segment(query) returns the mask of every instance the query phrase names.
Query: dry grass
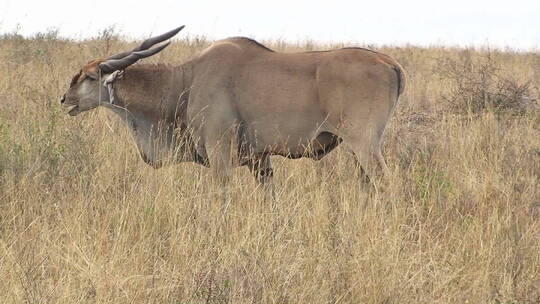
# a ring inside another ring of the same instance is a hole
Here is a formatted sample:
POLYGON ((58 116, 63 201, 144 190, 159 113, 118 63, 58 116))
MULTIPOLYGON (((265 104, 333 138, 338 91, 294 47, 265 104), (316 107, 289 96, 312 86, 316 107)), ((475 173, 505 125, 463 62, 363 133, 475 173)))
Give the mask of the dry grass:
MULTIPOLYGON (((90 59, 129 47, 105 30, 97 40, 75 42, 57 39, 53 32, 30 39, 8 34, 0 39, 0 303, 169 303, 173 304, 232 303, 540 303, 540 131, 538 110, 531 106, 525 111, 509 111, 515 98, 534 100, 540 86, 540 54, 449 48, 385 47, 380 48, 398 59, 409 72, 409 86, 387 133, 384 152, 394 176, 383 192, 358 189, 351 158, 341 148, 320 162, 275 159, 277 185, 281 192, 276 213, 265 201, 245 167, 236 170, 231 192, 233 199, 227 223, 222 221, 208 170, 188 163, 154 171, 140 160, 126 128, 106 110, 97 110, 71 119, 58 103, 73 73, 90 59), (526 89, 517 97, 505 90, 508 107, 496 107, 477 99, 477 92, 494 92, 502 78, 526 89), (483 79, 487 55, 490 74, 483 79), (470 101, 480 105, 472 111, 470 101)), ((209 44, 203 39, 180 40, 150 61, 182 62, 209 44)), ((310 43, 298 46, 275 41, 272 46, 283 51, 327 48, 310 43)))

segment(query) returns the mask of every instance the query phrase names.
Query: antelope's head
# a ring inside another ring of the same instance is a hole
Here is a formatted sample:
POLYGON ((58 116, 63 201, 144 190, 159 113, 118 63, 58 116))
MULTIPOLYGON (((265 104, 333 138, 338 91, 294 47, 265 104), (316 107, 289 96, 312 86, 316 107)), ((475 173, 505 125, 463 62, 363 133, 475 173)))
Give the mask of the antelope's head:
POLYGON ((69 114, 73 116, 77 115, 82 112, 98 107, 99 105, 109 103, 110 97, 107 89, 104 84, 107 75, 115 71, 124 69, 141 59, 156 54, 168 46, 170 41, 152 48, 155 44, 161 43, 175 35, 185 27, 182 26, 173 30, 158 36, 147 39, 141 45, 130 51, 124 52, 105 58, 99 58, 91 61, 82 67, 72 78, 69 88, 61 98, 60 102, 65 106, 71 108, 69 114))

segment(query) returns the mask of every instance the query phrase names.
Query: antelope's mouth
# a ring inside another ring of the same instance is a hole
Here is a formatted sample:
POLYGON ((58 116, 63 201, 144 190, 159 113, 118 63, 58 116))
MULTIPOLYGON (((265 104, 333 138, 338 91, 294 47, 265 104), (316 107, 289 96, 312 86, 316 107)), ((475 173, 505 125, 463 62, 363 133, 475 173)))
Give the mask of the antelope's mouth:
POLYGON ((70 107, 68 114, 72 116, 75 116, 82 112, 81 111, 78 105, 73 105, 68 107, 70 107))
POLYGON ((65 97, 63 97, 61 101, 64 108, 68 108, 69 109, 68 114, 72 116, 75 116, 81 112, 81 110, 79 107, 79 106, 78 102, 65 102, 65 97))

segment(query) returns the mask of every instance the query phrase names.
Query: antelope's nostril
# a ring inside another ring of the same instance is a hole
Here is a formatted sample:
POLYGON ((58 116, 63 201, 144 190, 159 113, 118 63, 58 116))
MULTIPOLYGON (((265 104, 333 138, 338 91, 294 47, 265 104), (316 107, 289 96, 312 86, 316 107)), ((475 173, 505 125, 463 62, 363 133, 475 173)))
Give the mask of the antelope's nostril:
POLYGON ((60 101, 62 105, 65 101, 65 95, 63 95, 60 100, 60 101))

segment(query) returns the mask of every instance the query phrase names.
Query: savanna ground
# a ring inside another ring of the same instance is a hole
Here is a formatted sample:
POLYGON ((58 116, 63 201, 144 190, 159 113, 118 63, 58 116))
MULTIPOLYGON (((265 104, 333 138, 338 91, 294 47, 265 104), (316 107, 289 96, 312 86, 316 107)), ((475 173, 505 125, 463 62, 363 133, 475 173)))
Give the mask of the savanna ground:
MULTIPOLYGON (((26 39, 14 33, 0 36, 0 303, 169 303, 173 304, 234 303, 540 303, 540 122, 537 99, 540 91, 540 53, 442 47, 376 47, 400 61, 409 73, 408 87, 386 132, 384 153, 392 173, 390 182, 378 188, 359 188, 352 158, 342 147, 321 161, 274 159, 279 196, 276 211, 263 197, 246 168, 235 169, 227 224, 223 223, 209 170, 190 163, 154 170, 142 162, 125 126, 104 108, 71 118, 58 102, 72 75, 88 60, 134 47, 107 29, 94 39, 78 42, 58 38, 54 31, 26 39)), ((204 39, 182 39, 146 62, 182 63, 210 44, 204 39)), ((296 44, 274 41, 267 44, 274 49, 287 52, 341 47, 304 42, 296 44)))

